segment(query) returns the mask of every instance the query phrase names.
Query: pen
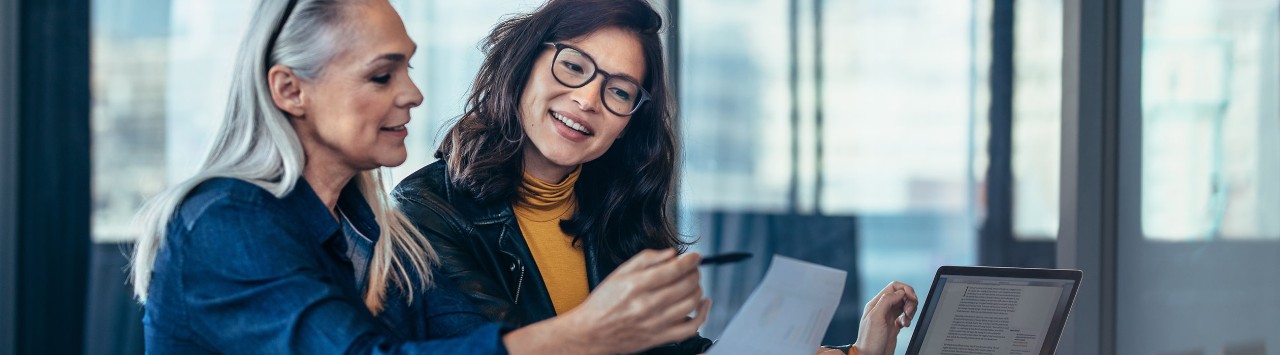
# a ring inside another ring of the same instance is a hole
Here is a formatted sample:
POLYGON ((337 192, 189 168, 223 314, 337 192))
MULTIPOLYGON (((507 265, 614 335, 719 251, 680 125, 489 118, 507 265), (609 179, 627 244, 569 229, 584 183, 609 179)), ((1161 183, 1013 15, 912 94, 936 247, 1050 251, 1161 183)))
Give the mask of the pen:
POLYGON ((731 252, 722 254, 705 257, 701 260, 700 265, 717 265, 738 262, 750 258, 753 254, 744 252, 731 252))

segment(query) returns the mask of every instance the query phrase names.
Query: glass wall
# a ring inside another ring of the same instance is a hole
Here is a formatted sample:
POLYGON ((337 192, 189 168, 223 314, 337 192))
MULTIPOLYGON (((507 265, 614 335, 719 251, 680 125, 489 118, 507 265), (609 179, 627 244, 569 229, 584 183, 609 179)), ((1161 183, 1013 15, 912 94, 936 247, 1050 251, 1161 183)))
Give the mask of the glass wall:
MULTIPOLYGON (((818 246, 830 231, 772 236, 756 230, 770 228, 750 216, 815 216, 856 219, 856 245, 857 265, 850 278, 859 282, 859 294, 843 296, 863 303, 891 280, 908 281, 924 295, 938 265, 969 265, 977 263, 977 230, 987 212, 984 201, 988 156, 992 19, 992 1, 826 1, 796 0, 680 1, 679 44, 681 122, 685 143, 684 177, 680 198, 683 230, 704 240, 729 237, 810 239, 818 246), (739 217, 740 226, 725 226, 726 215, 739 217)), ((1015 192, 1018 236, 1050 240, 1056 236, 1062 15, 1061 1, 1018 1, 1015 32, 1015 192)), ((726 270, 710 273, 712 298, 719 287, 714 280, 737 277, 726 270)), ((723 323, 713 319, 704 330, 714 337, 723 323)))
MULTIPOLYGON (((137 0, 93 0, 92 116, 93 138, 93 237, 96 242, 130 242, 134 237, 130 225, 132 217, 146 199, 174 183, 192 176, 202 161, 223 117, 234 57, 256 3, 251 1, 137 0)), ((411 76, 426 97, 422 106, 413 110, 408 140, 409 159, 400 167, 390 169, 393 184, 430 161, 445 123, 462 113, 463 96, 481 61, 478 43, 503 15, 529 10, 541 2, 524 0, 482 0, 461 2, 393 1, 419 48, 411 63, 411 76)))
POLYGON ((115 242, 132 240, 134 236, 130 232, 131 218, 145 200, 165 188, 166 147, 171 140, 166 138, 166 127, 170 125, 166 119, 170 42, 170 0, 94 0, 92 15, 91 77, 92 191, 92 234, 94 242, 115 242))
MULTIPOLYGON (((823 125, 821 133, 820 213, 855 216, 858 221, 858 278, 861 288, 855 304, 865 303, 890 281, 899 280, 915 286, 921 295, 926 294, 938 265, 971 265, 977 262, 977 232, 987 208, 980 203, 987 167, 974 171, 975 160, 986 158, 992 23, 990 1, 824 1, 823 68, 823 125)), ((908 343, 910 331, 901 333, 900 344, 908 343)))
POLYGON ((1142 227, 1147 238, 1166 241, 1280 239, 1280 188, 1266 182, 1280 180, 1280 136, 1276 101, 1280 72, 1277 68, 1277 2, 1256 0, 1226 2, 1183 0, 1152 0, 1145 3, 1143 58, 1143 170, 1142 227))
POLYGON ((1122 131, 1122 148, 1141 161, 1121 162, 1122 180, 1134 182, 1131 189, 1122 192, 1117 297, 1117 354, 1276 354, 1280 349, 1280 254, 1280 174, 1280 50, 1280 0, 1148 0, 1143 3, 1140 80, 1132 79, 1141 89, 1141 117, 1125 117, 1140 120, 1140 130, 1122 131))
POLYGON ((1019 240, 1055 240, 1058 232, 1061 127, 1063 31, 1062 0, 1015 0, 1014 49, 1013 146, 1012 155, 1013 187, 1013 236, 1019 240))

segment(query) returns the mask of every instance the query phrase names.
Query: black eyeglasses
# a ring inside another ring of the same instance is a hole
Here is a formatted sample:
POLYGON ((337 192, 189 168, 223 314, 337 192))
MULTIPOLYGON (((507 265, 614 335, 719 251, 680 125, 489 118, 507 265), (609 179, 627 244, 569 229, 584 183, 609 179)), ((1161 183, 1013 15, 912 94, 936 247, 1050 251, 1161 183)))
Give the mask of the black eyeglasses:
POLYGON ((556 49, 551 68, 553 76, 563 85, 572 88, 580 88, 591 82, 598 74, 604 76, 604 85, 602 85, 600 95, 606 109, 619 116, 629 116, 633 114, 646 102, 650 100, 649 93, 631 77, 611 74, 599 69, 593 59, 584 52, 572 46, 560 43, 544 43, 556 49))

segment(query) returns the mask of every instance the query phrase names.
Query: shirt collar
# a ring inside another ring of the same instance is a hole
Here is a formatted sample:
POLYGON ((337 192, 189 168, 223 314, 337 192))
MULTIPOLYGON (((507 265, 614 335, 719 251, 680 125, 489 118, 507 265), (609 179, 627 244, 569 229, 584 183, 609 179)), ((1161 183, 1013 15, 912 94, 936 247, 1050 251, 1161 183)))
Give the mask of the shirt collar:
MULTIPOLYGON (((282 200, 288 209, 298 212, 302 218, 306 227, 321 243, 326 242, 338 233, 340 226, 325 205, 305 179, 299 178, 294 187, 282 200)), ((353 180, 345 186, 338 197, 337 206, 344 212, 354 228, 375 242, 380 234, 380 229, 371 209, 353 180)))

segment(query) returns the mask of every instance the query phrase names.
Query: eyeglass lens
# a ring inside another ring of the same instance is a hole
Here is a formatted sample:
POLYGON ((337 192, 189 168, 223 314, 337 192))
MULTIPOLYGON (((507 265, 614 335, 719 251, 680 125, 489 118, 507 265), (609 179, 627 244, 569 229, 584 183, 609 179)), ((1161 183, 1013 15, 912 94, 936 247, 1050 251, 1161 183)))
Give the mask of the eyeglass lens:
MULTIPOLYGON (((594 78, 597 70, 596 64, 592 59, 576 49, 569 47, 561 47, 554 58, 553 75, 564 85, 577 88, 585 85, 594 78)), ((607 79, 601 93, 603 102, 609 110, 619 114, 630 115, 636 110, 641 93, 639 85, 624 78, 605 75, 607 79)))

